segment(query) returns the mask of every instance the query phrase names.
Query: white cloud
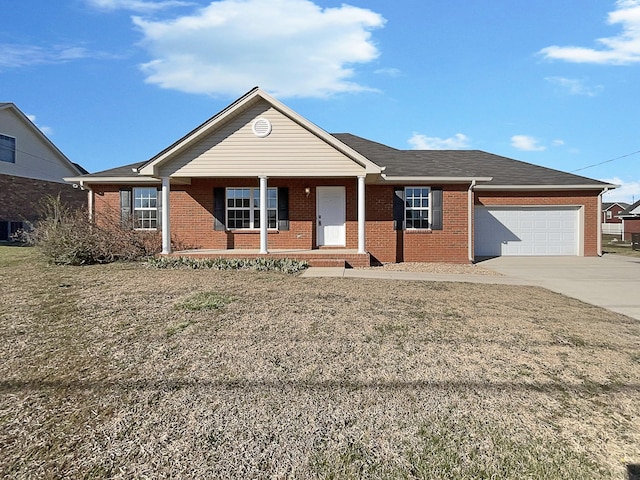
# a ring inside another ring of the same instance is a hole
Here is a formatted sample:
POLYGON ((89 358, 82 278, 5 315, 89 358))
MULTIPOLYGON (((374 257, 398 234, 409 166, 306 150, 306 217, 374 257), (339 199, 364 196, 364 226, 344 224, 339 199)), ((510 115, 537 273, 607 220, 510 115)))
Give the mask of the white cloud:
POLYGON ((113 59, 120 57, 102 52, 91 51, 83 47, 56 45, 45 47, 32 45, 16 44, 0 44, 0 68, 13 68, 24 67, 33 65, 66 63, 71 61, 89 58, 93 59, 100 58, 113 59))
POLYGON ((193 3, 184 1, 174 0, 155 1, 151 0, 86 0, 88 4, 95 8, 109 11, 123 9, 142 13, 146 13, 177 7, 193 5, 193 3))
POLYGON ((552 143, 553 146, 561 146, 565 145, 565 144, 564 140, 560 139, 554 139, 552 143))
POLYGON ((132 20, 145 36, 142 44, 154 59, 140 66, 148 82, 164 88, 193 93, 215 95, 238 95, 257 85, 279 97, 321 97, 343 92, 372 90, 355 82, 353 64, 370 62, 380 55, 371 38, 370 30, 384 26, 384 18, 371 10, 344 5, 338 8, 322 8, 308 0, 220 0, 198 10, 195 14, 164 21, 152 21, 137 17, 132 20))
POLYGON ((602 85, 592 86, 587 86, 584 80, 561 77, 546 77, 545 80, 559 87, 571 95, 579 95, 593 97, 599 94, 603 89, 602 85))
POLYGON ((402 76, 402 71, 396 68, 381 68, 383 69, 378 69, 374 71, 375 74, 384 75, 394 78, 398 78, 398 77, 402 76))
POLYGON ((412 137, 407 141, 412 147, 412 149, 418 150, 452 150, 468 148, 470 139, 466 135, 459 133, 450 138, 428 137, 422 134, 414 133, 412 137))
POLYGON ((608 14, 608 23, 612 25, 621 24, 622 32, 613 37, 602 38, 595 40, 600 44, 600 48, 590 48, 574 46, 552 46, 542 49, 539 53, 549 59, 555 59, 578 63, 589 63, 622 65, 640 62, 640 0, 617 0, 616 9, 608 14))
POLYGON ((53 130, 51 127, 38 125, 36 121, 36 116, 27 114, 27 118, 35 125, 37 126, 39 130, 47 136, 49 136, 53 134, 53 130))
POLYGON ((632 203, 640 199, 640 180, 623 180, 617 177, 612 177, 614 178, 601 179, 602 181, 613 184, 620 185, 620 187, 603 194, 603 201, 608 202, 615 202, 619 201, 628 203, 632 203))
POLYGON ((546 150, 546 146, 539 145, 538 140, 533 137, 525 135, 515 135, 511 137, 511 146, 519 150, 528 151, 542 151, 546 150))

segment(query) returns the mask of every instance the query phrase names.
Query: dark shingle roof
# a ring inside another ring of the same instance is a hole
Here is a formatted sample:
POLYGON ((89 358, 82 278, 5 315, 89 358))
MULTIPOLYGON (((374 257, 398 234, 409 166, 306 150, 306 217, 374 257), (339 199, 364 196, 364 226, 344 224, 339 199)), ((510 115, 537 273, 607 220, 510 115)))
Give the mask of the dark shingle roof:
POLYGON ((619 216, 631 215, 635 215, 631 213, 634 210, 639 206, 640 206, 640 200, 639 200, 637 201, 631 205, 628 206, 624 211, 620 212, 619 216))
POLYGON ((138 176, 132 169, 138 169, 148 161, 144 161, 142 162, 138 162, 118 167, 101 171, 86 175, 83 175, 83 177, 88 179, 94 177, 129 177, 138 176))
POLYGON ((487 185, 578 185, 607 186, 604 182, 508 158, 478 150, 400 150, 350 134, 332 134, 338 139, 370 160, 380 166, 386 167, 385 174, 389 176, 480 177, 494 177, 487 185))
POLYGON ((602 208, 604 212, 615 205, 619 205, 622 209, 625 209, 629 207, 629 204, 625 202, 602 202, 602 208))

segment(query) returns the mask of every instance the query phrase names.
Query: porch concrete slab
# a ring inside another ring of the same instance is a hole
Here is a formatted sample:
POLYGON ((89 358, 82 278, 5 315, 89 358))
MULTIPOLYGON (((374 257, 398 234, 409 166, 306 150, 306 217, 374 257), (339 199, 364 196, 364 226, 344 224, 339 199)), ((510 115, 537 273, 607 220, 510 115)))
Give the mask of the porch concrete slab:
POLYGON ((490 269, 512 278, 526 280, 545 288, 636 319, 640 319, 640 258, 606 253, 603 257, 501 257, 485 260, 479 263, 483 268, 490 269))

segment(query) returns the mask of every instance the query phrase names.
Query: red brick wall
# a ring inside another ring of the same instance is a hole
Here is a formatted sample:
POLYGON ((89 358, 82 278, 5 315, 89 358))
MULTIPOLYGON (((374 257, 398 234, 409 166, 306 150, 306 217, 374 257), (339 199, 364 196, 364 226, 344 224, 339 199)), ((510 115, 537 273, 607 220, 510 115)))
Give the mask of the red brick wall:
POLYGON ((603 223, 615 223, 617 224, 622 223, 622 218, 617 217, 624 209, 617 205, 614 205, 605 212, 604 210, 602 213, 603 223), (612 217, 607 219, 607 212, 611 212, 612 217))
POLYGON ((640 233, 640 218, 625 218, 623 228, 624 232, 624 236, 623 240, 627 241, 631 241, 633 233, 640 233))
MULTIPOLYGON (((393 207, 394 187, 390 185, 366 185, 366 249, 372 256, 373 261, 386 262, 445 262, 468 263, 468 206, 467 185, 443 185, 443 229, 430 231, 395 231, 393 221, 393 207)), ((246 248, 255 249, 259 247, 259 232, 217 231, 213 230, 213 187, 259 187, 258 178, 244 179, 193 179, 191 185, 171 185, 171 216, 172 238, 178 248, 240 249, 246 248)), ((316 249, 316 186, 342 185, 346 186, 346 248, 357 249, 357 179, 268 179, 268 187, 289 187, 289 207, 290 231, 268 232, 269 249, 316 249), (305 187, 310 187, 310 195, 305 194, 305 187)), ((476 192, 475 205, 584 205, 585 230, 584 251, 587 256, 597 255, 597 226, 599 219, 597 208, 597 194, 592 192, 476 192)), ((108 212, 119 216, 119 186, 94 186, 96 220, 108 212)))
POLYGON ((520 206, 532 206, 536 205, 543 206, 584 206, 584 256, 598 256, 598 226, 601 214, 598 208, 598 191, 580 191, 550 192, 546 191, 536 192, 487 192, 477 191, 475 197, 475 204, 489 206, 520 206))
POLYGON ((387 185, 368 185, 366 190, 367 208, 366 247, 374 258, 381 262, 442 262, 469 263, 467 246, 468 236, 468 226, 467 185, 443 185, 443 229, 430 231, 394 230, 393 219, 393 207, 394 187, 387 185))
POLYGON ((48 196, 60 197, 62 202, 71 208, 86 208, 87 202, 87 192, 80 189, 76 189, 70 184, 46 181, 6 175, 0 175, 0 220, 9 221, 34 221, 40 217, 42 201, 48 196))
MULTIPOLYGON (((260 244, 259 231, 214 231, 213 226, 213 188, 218 187, 259 187, 259 182, 257 178, 237 179, 194 179, 190 185, 171 185, 170 201, 171 231, 173 241, 182 247, 210 249, 258 249, 260 244)), ((268 231, 268 244, 270 249, 316 249, 316 186, 333 186, 344 185, 346 192, 346 248, 357 249, 357 179, 268 179, 268 187, 289 187, 289 207, 290 229, 286 231, 268 231), (311 188, 307 197, 305 187, 311 188)), ((119 191, 122 186, 114 185, 94 185, 96 221, 107 212, 111 212, 108 216, 119 215, 119 191)))

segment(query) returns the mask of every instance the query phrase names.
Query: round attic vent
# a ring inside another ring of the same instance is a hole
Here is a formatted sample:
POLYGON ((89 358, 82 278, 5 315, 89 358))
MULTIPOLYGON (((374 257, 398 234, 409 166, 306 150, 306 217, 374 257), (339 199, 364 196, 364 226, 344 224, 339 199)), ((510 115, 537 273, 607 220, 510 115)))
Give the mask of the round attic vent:
POLYGON ((264 137, 268 136, 271 132, 272 128, 270 121, 264 118, 257 118, 253 123, 252 130, 255 135, 259 137, 264 137))

